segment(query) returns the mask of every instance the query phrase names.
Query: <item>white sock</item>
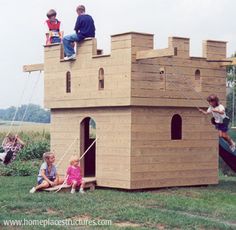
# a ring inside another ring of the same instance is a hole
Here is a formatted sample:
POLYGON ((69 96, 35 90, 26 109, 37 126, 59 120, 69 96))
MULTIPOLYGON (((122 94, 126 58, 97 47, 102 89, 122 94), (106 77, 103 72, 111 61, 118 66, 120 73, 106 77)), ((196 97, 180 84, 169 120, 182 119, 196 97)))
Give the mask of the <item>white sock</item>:
POLYGON ((71 193, 75 193, 75 189, 73 187, 71 190, 71 193))

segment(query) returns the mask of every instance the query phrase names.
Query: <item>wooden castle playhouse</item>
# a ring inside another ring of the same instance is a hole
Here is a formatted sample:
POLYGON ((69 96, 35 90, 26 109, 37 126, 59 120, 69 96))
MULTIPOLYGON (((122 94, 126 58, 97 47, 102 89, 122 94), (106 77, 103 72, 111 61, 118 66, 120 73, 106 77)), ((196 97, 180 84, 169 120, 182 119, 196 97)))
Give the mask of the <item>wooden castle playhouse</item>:
POLYGON ((105 55, 97 47, 96 38, 87 39, 77 45, 77 56, 75 61, 63 61, 63 51, 60 44, 45 46, 44 51, 44 64, 24 66, 24 71, 44 70, 44 80, 45 106, 51 110, 51 149, 55 151, 58 162, 70 145, 71 147, 59 167, 59 173, 64 175, 71 154, 83 154, 96 137, 96 142, 81 161, 81 167, 84 177, 94 177, 98 186, 127 189, 158 188, 162 187, 218 184, 218 133, 210 123, 210 118, 202 115, 196 107, 206 108, 208 103, 204 100, 210 93, 216 93, 224 104, 226 93, 226 71, 224 63, 226 56, 226 42, 208 40, 203 42, 203 57, 190 57, 189 52, 189 39, 180 37, 170 37, 167 49, 153 49, 153 34, 130 32, 111 36, 111 51, 110 55, 105 55), (96 126, 96 134, 91 135, 91 123, 96 126))

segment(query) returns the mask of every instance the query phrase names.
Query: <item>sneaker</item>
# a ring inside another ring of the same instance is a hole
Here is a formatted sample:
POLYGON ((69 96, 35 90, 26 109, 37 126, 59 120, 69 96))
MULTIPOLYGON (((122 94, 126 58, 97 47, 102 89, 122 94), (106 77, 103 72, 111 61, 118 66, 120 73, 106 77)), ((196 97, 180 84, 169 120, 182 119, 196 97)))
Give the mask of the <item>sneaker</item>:
POLYGON ((75 193, 75 189, 72 188, 71 190, 71 194, 74 194, 75 193))
POLYGON ((79 193, 84 194, 86 192, 84 190, 80 190, 79 193))
POLYGON ((72 54, 74 55, 64 57, 64 59, 65 61, 72 60, 76 59, 76 54, 72 54))
POLYGON ((37 192, 36 191, 35 187, 34 187, 28 192, 33 193, 37 192))

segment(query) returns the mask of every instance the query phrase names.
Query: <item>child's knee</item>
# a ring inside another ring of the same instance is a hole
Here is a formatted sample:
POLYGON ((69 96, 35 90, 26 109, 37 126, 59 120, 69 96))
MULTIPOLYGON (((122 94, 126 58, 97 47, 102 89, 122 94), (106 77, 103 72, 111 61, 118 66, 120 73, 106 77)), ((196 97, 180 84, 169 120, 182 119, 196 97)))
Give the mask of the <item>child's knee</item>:
POLYGON ((50 186, 48 182, 47 181, 43 181, 41 185, 43 185, 41 186, 46 188, 50 186))
POLYGON ((72 183, 73 185, 77 185, 79 183, 77 181, 73 181, 72 183))

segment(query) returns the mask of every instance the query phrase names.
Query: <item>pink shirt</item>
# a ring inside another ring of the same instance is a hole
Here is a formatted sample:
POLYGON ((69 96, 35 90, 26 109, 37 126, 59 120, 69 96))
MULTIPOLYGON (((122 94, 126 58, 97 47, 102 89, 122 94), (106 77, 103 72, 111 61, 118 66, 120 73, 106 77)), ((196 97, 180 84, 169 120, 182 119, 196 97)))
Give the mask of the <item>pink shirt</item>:
POLYGON ((69 166, 67 170, 68 179, 67 180, 67 184, 71 184, 73 182, 71 181, 76 181, 80 184, 82 180, 81 171, 79 165, 78 167, 70 166, 69 166))

